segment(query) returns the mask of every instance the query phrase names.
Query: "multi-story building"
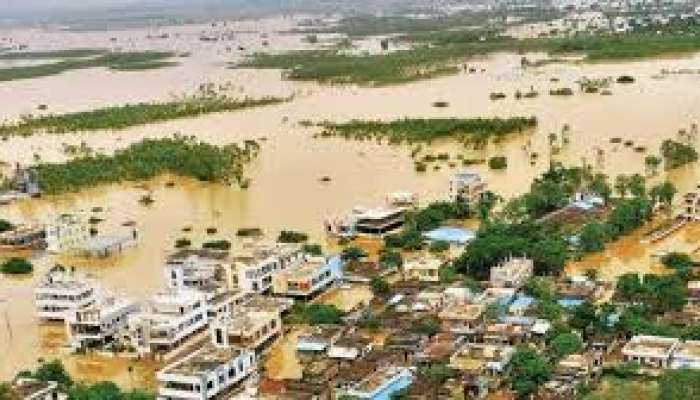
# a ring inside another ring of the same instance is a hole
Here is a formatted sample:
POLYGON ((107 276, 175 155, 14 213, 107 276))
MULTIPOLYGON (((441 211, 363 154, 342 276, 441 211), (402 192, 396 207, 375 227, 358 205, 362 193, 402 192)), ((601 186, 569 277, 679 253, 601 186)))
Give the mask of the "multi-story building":
POLYGON ((193 335, 204 330, 208 325, 206 294, 200 291, 188 289, 173 291, 167 291, 153 295, 146 303, 142 311, 129 317, 129 335, 133 346, 141 353, 145 353, 157 351, 167 351, 177 347, 187 339, 193 335))
POLYGON ((298 266, 304 261, 304 255, 299 245, 293 244, 249 244, 239 253, 232 257, 233 265, 235 272, 235 282, 238 288, 249 293, 263 293, 271 290, 273 276, 279 272, 298 266))
POLYGON ((524 257, 520 258, 517 257, 513 258, 511 257, 503 262, 499 265, 491 268, 490 273, 490 282, 492 286, 500 288, 511 288, 518 289, 524 286, 533 275, 534 264, 532 260, 524 257))
POLYGON ((157 373, 157 379, 159 383, 158 400, 203 400, 229 397, 224 397, 234 387, 254 372, 256 367, 255 353, 247 349, 236 347, 217 347, 210 344, 183 359, 165 367, 157 373))
POLYGON ((407 279, 413 279, 425 282, 439 282, 440 278, 439 273, 440 269, 444 263, 443 261, 435 257, 421 257, 408 260, 403 264, 404 278, 407 279))
POLYGON ((218 347, 241 346, 256 351, 262 350, 265 346, 268 343, 281 332, 282 326, 281 315, 273 311, 262 311, 248 310, 240 312, 229 318, 219 319, 211 322, 211 331, 213 343, 218 347))
POLYGON ((209 289, 213 287, 223 287, 234 288, 234 278, 231 274, 231 265, 228 260, 228 252, 207 250, 208 249, 194 250, 186 249, 188 250, 181 250, 169 256, 163 269, 168 288, 173 289, 189 288, 196 289, 209 289))
POLYGON ((59 214, 47 227, 46 234, 47 251, 54 253, 70 251, 78 248, 88 240, 90 236, 88 225, 85 215, 81 213, 69 214, 59 214))
POLYGON ((67 316, 68 312, 83 308, 92 305, 96 299, 96 287, 95 283, 77 274, 73 271, 68 271, 62 267, 54 267, 43 276, 39 284, 34 290, 34 295, 36 311, 38 318, 46 320, 64 320, 67 316))
POLYGON ((449 183, 449 196, 452 201, 459 202, 463 202, 467 204, 477 204, 487 190, 487 184, 478 173, 466 170, 451 176, 449 183))
POLYGON ((297 298, 310 298, 331 285, 342 280, 342 262, 339 256, 331 257, 310 257, 303 263, 295 267, 280 272, 274 275, 272 290, 274 294, 297 298))
POLYGON ((68 313, 65 321, 68 339, 71 347, 75 350, 86 348, 106 345, 124 336, 127 328, 129 316, 139 310, 139 304, 130 300, 109 295, 100 297, 95 303, 83 308, 72 310, 68 313))

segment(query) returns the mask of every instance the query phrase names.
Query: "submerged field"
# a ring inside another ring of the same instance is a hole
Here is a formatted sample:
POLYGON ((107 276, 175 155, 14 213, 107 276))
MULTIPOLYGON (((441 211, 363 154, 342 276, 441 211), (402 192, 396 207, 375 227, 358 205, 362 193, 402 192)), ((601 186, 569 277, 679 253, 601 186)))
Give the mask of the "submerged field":
POLYGON ((117 71, 127 71, 155 69, 178 65, 171 59, 177 55, 171 52, 159 51, 112 52, 107 50, 91 49, 76 49, 72 50, 45 51, 41 52, 13 52, 0 54, 0 60, 51 60, 56 59, 60 61, 50 61, 37 65, 0 68, 0 82, 28 79, 56 75, 73 70, 102 67, 117 71))
MULTIPOLYGON (((399 24, 387 26, 377 31, 384 33, 392 29, 397 36, 391 40, 410 44, 411 49, 375 54, 350 54, 343 50, 308 50, 275 54, 257 53, 236 67, 283 69, 286 79, 337 84, 349 83, 376 86, 404 83, 459 72, 471 57, 499 52, 547 52, 550 56, 567 55, 578 55, 583 57, 583 61, 608 61, 629 60, 700 51, 700 28, 694 23, 681 23, 660 27, 651 27, 621 34, 591 33, 559 37, 545 37, 518 39, 506 36, 502 32, 502 26, 485 24, 475 28, 439 27, 438 19, 433 25, 425 21, 414 21, 415 25, 426 29, 410 30, 411 22, 404 20, 399 24)), ((338 31, 354 31, 351 24, 339 26, 338 31)), ((361 32, 372 32, 367 26, 356 29, 361 32)))

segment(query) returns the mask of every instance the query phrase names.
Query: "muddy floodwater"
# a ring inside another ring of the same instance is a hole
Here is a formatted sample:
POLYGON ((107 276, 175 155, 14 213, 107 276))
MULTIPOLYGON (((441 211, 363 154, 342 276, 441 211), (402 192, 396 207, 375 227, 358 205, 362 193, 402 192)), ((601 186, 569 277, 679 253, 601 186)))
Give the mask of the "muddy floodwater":
MULTIPOLYGON (((243 46, 249 52, 262 49, 262 32, 274 51, 305 47, 299 36, 275 33, 293 22, 286 20, 248 22, 238 28, 231 43, 204 44, 197 38, 212 27, 172 27, 167 39, 144 39, 149 31, 62 33, 54 48, 119 46, 130 49, 166 49, 190 53, 177 67, 154 71, 118 72, 95 69, 68 72, 58 76, 0 83, 0 118, 12 119, 37 110, 38 104, 47 104, 50 112, 77 111, 130 102, 161 100, 175 94, 191 91, 204 82, 226 82, 238 95, 295 95, 294 101, 274 106, 160 123, 121 131, 11 138, 0 145, 0 161, 34 163, 35 154, 45 161, 64 161, 63 144, 85 144, 106 154, 147 137, 164 137, 180 132, 217 145, 257 138, 263 147, 260 156, 247 169, 253 184, 247 189, 164 176, 142 185, 131 183, 108 185, 74 194, 20 202, 0 207, 0 217, 20 223, 47 222, 55 213, 104 207, 96 216, 106 220, 98 226, 102 233, 115 232, 125 221, 134 221, 141 235, 138 247, 101 261, 37 255, 35 273, 30 278, 0 278, 0 381, 11 377, 18 369, 34 366, 39 358, 64 357, 70 370, 82 379, 112 379, 122 384, 148 386, 153 384, 126 371, 130 361, 115 359, 100 364, 90 357, 64 355, 61 347, 65 339, 62 327, 39 325, 33 315, 32 288, 42 272, 58 261, 94 274, 110 290, 141 299, 163 287, 161 264, 177 238, 190 237, 196 246, 207 238, 234 237, 237 228, 260 227, 272 238, 283 228, 308 232, 314 241, 324 243, 323 219, 358 205, 379 205, 388 192, 415 191, 423 202, 447 197, 449 176, 461 167, 441 163, 439 169, 420 174, 414 171, 410 146, 312 138, 316 131, 299 125, 302 120, 392 119, 406 117, 444 117, 537 116, 540 125, 532 131, 477 151, 449 141, 431 144, 422 154, 446 152, 452 157, 483 158, 502 154, 508 158, 508 169, 500 172, 489 171, 485 164, 471 167, 484 175, 491 189, 507 198, 526 191, 532 179, 548 167, 550 158, 548 134, 560 132, 566 123, 571 127, 570 142, 551 158, 574 166, 585 162, 610 175, 644 172, 644 156, 657 153, 660 142, 700 119, 700 74, 688 72, 700 68, 700 55, 623 63, 557 64, 522 70, 518 54, 497 54, 468 62, 479 71, 393 87, 367 88, 352 86, 337 87, 282 81, 279 71, 226 69, 226 63, 244 56, 225 48, 243 46), (575 81, 583 77, 600 78, 626 74, 636 77, 635 84, 611 84, 611 96, 581 93, 575 81), (537 98, 515 100, 513 93, 532 88, 540 92, 537 98), (549 96, 550 88, 573 87, 574 96, 549 96), (643 153, 609 140, 616 136, 647 149, 643 153), (139 198, 150 191, 155 202, 147 207, 139 204, 139 198), (523 148, 529 142, 539 157, 533 162, 523 148), (504 92, 506 100, 490 101, 491 92, 504 92), (205 229, 214 226, 220 230, 216 235, 206 236, 205 229), (449 108, 433 108, 434 101, 448 102, 449 108), (662 74, 662 70, 687 70, 677 74, 662 74)), ((661 250, 695 251, 699 229, 690 225, 677 234, 652 246, 641 245, 637 236, 627 237, 604 252, 568 266, 572 274, 593 267, 609 278, 630 271, 648 272, 657 268, 651 256, 661 250)), ((650 181, 671 178, 682 191, 696 184, 699 170, 689 166, 668 174, 662 171, 650 181)), ((17 41, 46 44, 45 32, 11 32, 17 41)), ((347 304, 341 293, 331 303, 347 304)))

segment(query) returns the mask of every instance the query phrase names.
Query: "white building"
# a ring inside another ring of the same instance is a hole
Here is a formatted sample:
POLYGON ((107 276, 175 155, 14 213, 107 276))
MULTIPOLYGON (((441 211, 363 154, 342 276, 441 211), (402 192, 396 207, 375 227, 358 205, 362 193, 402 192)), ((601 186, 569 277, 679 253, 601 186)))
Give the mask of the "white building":
POLYGON ((273 285, 272 290, 274 294, 285 296, 301 298, 307 298, 317 294, 324 289, 341 280, 342 280, 342 262, 340 256, 326 257, 310 257, 300 265, 277 273, 273 278, 273 285))
POLYGON ((491 268, 490 273, 490 282, 492 286, 502 288, 511 288, 518 289, 524 286, 533 275, 534 264, 532 260, 524 257, 520 258, 510 258, 499 265, 491 268))
POLYGON ((456 201, 463 202, 467 204, 477 204, 487 189, 487 184, 479 174, 475 172, 465 170, 451 177, 449 183, 449 196, 452 201, 456 201))
POLYGON ((204 249, 200 250, 188 250, 179 251, 169 256, 164 267, 164 273, 168 288, 173 289, 189 288, 196 289, 206 289, 214 287, 222 287, 235 288, 234 278, 231 274, 231 265, 228 261, 228 253, 226 252, 208 250, 204 249))
POLYGON ((273 276, 279 272, 298 266, 304 261, 304 255, 299 245, 291 244, 250 244, 232 258, 235 271, 235 280, 238 287, 245 292, 252 293, 263 293, 271 290, 273 276))
POLYGON ((146 303, 142 311, 131 316, 128 322, 130 338, 133 346, 141 353, 147 353, 153 351, 168 351, 175 348, 196 333, 204 330, 208 323, 206 297, 202 291, 188 289, 184 289, 176 291, 167 291, 153 295, 146 303))
POLYGON ((234 387, 254 372, 256 367, 255 353, 246 349, 235 347, 226 348, 216 347, 210 344, 190 355, 184 359, 167 366, 157 373, 157 379, 159 383, 158 400, 202 400, 218 398, 229 398, 224 396, 234 387))
POLYGON ((658 369, 667 368, 671 365, 672 356, 680 344, 679 339, 675 338, 639 335, 632 338, 622 349, 622 353, 626 362, 638 362, 642 367, 658 369))
POLYGON ((80 248, 90 237, 89 229, 85 215, 80 212, 75 214, 59 214, 47 227, 46 235, 47 251, 54 253, 59 253, 74 250, 80 248))
POLYGON ((45 274, 39 284, 34 290, 34 295, 36 311, 38 318, 46 320, 65 320, 68 312, 89 306, 95 302, 96 296, 96 287, 95 283, 88 280, 72 271, 68 271, 62 267, 55 267, 45 274))
POLYGON ((381 206, 383 207, 370 208, 358 207, 354 208, 350 214, 339 218, 331 218, 326 220, 324 226, 327 234, 342 237, 353 237, 359 235, 363 235, 373 237, 381 236, 399 229, 404 224, 404 215, 408 208, 401 206, 381 206))
POLYGON ((215 345, 221 347, 238 346, 247 348, 255 351, 259 351, 274 338, 281 333, 282 325, 281 315, 273 311, 246 310, 238 313, 229 318, 216 320, 211 322, 211 328, 212 340, 215 345))
POLYGON ((107 295, 101 297, 92 305, 68 312, 65 322, 67 334, 71 348, 75 350, 108 344, 124 336, 127 328, 129 316, 139 310, 139 303, 126 299, 107 295))

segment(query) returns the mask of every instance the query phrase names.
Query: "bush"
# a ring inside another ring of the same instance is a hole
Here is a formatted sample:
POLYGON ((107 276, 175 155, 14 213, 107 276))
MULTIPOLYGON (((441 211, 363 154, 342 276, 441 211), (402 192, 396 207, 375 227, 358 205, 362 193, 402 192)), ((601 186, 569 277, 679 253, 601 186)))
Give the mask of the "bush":
POLYGON ((317 304, 312 304, 306 308, 306 315, 309 323, 314 324, 337 324, 341 322, 342 313, 335 305, 317 304))
POLYGON ((344 249, 341 253, 341 258, 346 261, 359 261, 367 256, 366 252, 360 248, 355 246, 351 246, 344 249))
POLYGON ((209 241, 204 243, 203 243, 202 247, 205 249, 222 250, 228 250, 231 248, 231 244, 228 240, 222 239, 220 240, 209 241))
POLYGON ((24 259, 20 258, 12 258, 0 266, 0 272, 8 274, 27 274, 33 272, 33 267, 32 263, 24 259))
POLYGON ((9 231, 14 229, 14 225, 10 222, 4 219, 0 219, 0 232, 4 232, 9 231))
POLYGON ((448 250, 449 250, 450 246, 448 242, 444 241, 435 241, 431 243, 429 250, 432 253, 442 253, 448 250))
POLYGON ((277 240, 280 243, 300 243, 304 242, 308 240, 308 234, 300 232, 283 230, 280 233, 277 240))
POLYGON ((306 253, 313 256, 322 256, 323 254, 323 250, 320 244, 305 244, 302 246, 302 250, 306 253))
POLYGON ((488 164, 490 169, 497 170, 502 170, 507 168, 507 158, 503 156, 494 156, 489 159, 488 164))
POLYGON ((263 235, 263 231, 259 228, 240 228, 239 230, 238 228, 236 235, 239 237, 258 237, 263 235))
POLYGON ((372 291, 376 296, 383 297, 389 295, 391 291, 389 283, 385 279, 378 277, 373 277, 370 284, 372 291))
POLYGON ((189 247, 192 245, 191 240, 187 238, 180 238, 175 241, 175 248, 179 249, 189 247))

